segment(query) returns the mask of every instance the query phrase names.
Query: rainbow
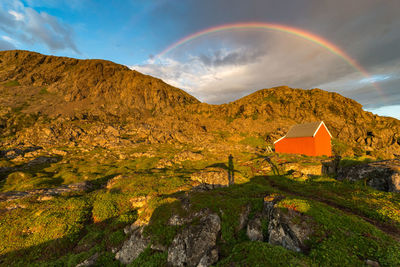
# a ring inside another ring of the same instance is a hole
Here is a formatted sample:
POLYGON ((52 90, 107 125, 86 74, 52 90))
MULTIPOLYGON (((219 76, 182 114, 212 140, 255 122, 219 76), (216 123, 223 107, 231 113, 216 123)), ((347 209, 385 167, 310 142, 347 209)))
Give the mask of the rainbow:
MULTIPOLYGON (((240 29, 261 29, 272 30, 291 34, 302 38, 312 42, 328 50, 341 58, 361 73, 367 78, 371 78, 370 74, 356 61, 340 48, 329 41, 317 35, 307 31, 297 28, 285 25, 259 22, 248 22, 244 23, 226 24, 218 26, 205 29, 187 36, 181 39, 169 46, 160 53, 154 58, 158 59, 161 58, 172 50, 182 45, 200 37, 213 33, 227 30, 240 29)), ((373 82, 370 83, 379 90, 377 91, 382 94, 382 90, 373 82)))

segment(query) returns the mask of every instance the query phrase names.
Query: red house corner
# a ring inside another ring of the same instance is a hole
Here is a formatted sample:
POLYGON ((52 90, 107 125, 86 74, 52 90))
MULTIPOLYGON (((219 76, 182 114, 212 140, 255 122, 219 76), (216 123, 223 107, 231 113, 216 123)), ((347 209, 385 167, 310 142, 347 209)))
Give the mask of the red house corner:
POLYGON ((301 154, 311 156, 319 156, 323 155, 332 156, 331 141, 332 136, 323 121, 318 122, 307 123, 301 124, 293 125, 289 130, 286 135, 274 142, 275 152, 279 153, 296 154, 301 154))

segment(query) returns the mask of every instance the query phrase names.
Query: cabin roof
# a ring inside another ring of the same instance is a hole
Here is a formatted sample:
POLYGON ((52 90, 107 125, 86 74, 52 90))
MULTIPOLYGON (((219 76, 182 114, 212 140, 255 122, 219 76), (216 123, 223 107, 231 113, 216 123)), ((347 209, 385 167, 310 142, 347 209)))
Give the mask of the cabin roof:
POLYGON ((322 122, 320 121, 316 122, 315 122, 300 124, 293 125, 289 130, 286 135, 287 138, 302 137, 310 137, 314 136, 320 126, 322 122))
POLYGON ((284 138, 288 138, 309 137, 314 137, 322 125, 325 127, 331 137, 333 137, 332 136, 323 121, 319 121, 315 122, 307 123, 293 125, 289 130, 286 135, 274 142, 275 143, 283 139, 284 138))

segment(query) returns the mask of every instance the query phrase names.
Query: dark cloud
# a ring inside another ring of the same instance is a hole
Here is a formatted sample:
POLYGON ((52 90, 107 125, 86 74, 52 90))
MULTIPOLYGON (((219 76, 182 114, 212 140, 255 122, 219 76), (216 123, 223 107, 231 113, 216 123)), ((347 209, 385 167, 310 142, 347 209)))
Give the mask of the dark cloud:
POLYGON ((249 64, 247 63, 258 61, 256 60, 267 53, 261 50, 255 50, 241 49, 237 51, 231 51, 227 52, 220 50, 216 50, 210 55, 205 54, 203 53, 198 56, 198 58, 204 65, 218 67, 216 66, 236 65, 249 64))
POLYGON ((153 15, 168 20, 170 24, 162 25, 162 20, 154 20, 154 29, 167 30, 168 25, 173 25, 175 29, 171 33, 169 42, 173 43, 185 36, 203 29, 223 24, 254 21, 280 23, 305 30, 320 36, 334 44, 346 53, 368 71, 372 77, 390 74, 391 78, 384 81, 378 81, 378 89, 370 83, 360 82, 367 78, 360 68, 353 66, 338 56, 309 41, 285 33, 279 34, 272 32, 266 37, 262 31, 252 35, 236 31, 206 38, 209 43, 210 51, 200 52, 199 46, 207 47, 206 39, 199 45, 197 40, 179 47, 166 56, 179 61, 161 68, 154 65, 146 65, 146 70, 190 91, 204 101, 215 103, 227 102, 238 98, 244 94, 258 89, 285 84, 294 87, 310 88, 319 87, 326 90, 335 91, 359 101, 365 106, 372 108, 387 105, 398 105, 400 101, 400 91, 398 85, 400 54, 399 46, 400 42, 400 1, 396 0, 377 1, 373 0, 295 0, 284 0, 280 1, 268 0, 205 0, 201 1, 189 0, 184 2, 173 1, 152 11, 153 15), (213 47, 215 37, 225 45, 226 49, 213 47), (183 55, 192 53, 190 61, 185 61, 183 55))

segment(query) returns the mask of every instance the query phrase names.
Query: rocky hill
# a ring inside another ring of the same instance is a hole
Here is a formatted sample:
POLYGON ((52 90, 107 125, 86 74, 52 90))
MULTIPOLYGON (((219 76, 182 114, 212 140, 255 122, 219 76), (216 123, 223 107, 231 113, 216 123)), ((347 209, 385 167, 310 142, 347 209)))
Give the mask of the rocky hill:
POLYGON ((98 60, 82 60, 60 57, 48 56, 26 51, 0 51, 0 125, 6 146, 21 143, 33 145, 77 145, 81 144, 98 145, 125 145, 138 142, 159 143, 196 143, 213 144, 224 134, 224 139, 240 141, 247 135, 260 139, 268 146, 283 135, 291 125, 297 123, 324 120, 334 137, 334 148, 336 152, 345 155, 371 155, 383 158, 392 158, 400 153, 400 122, 396 119, 378 116, 364 111, 359 103, 335 93, 326 92, 318 89, 306 90, 281 87, 261 90, 228 104, 218 105, 210 105, 203 103, 181 90, 171 86, 158 79, 137 72, 126 67, 108 61, 98 60))

